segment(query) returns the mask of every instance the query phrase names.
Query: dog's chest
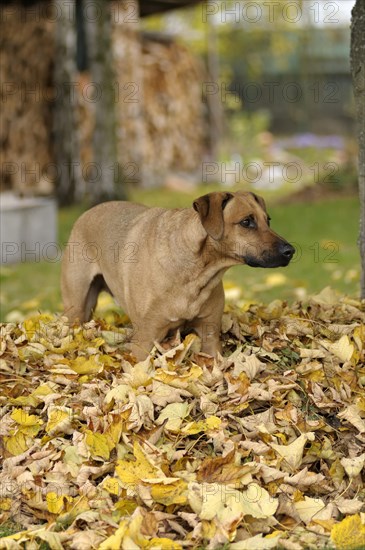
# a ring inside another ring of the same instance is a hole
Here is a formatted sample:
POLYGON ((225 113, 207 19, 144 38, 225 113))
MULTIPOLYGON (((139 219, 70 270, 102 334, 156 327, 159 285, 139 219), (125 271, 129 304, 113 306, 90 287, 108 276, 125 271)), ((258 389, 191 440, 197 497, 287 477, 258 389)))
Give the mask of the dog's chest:
POLYGON ((178 326, 187 321, 191 321, 203 315, 207 303, 211 298, 212 293, 217 285, 216 280, 214 284, 209 284, 199 289, 196 284, 189 284, 179 290, 179 292, 175 295, 175 299, 170 301, 167 305, 168 313, 167 317, 171 327, 178 326))

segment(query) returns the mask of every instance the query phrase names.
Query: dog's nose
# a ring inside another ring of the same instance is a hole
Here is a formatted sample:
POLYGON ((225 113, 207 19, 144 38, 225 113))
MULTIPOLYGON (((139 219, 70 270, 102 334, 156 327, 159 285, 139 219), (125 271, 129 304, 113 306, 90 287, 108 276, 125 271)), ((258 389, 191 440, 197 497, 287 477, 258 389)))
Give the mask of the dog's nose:
POLYGON ((295 248, 290 244, 286 242, 283 242, 280 246, 280 254, 283 256, 289 261, 291 260, 295 252, 295 248))

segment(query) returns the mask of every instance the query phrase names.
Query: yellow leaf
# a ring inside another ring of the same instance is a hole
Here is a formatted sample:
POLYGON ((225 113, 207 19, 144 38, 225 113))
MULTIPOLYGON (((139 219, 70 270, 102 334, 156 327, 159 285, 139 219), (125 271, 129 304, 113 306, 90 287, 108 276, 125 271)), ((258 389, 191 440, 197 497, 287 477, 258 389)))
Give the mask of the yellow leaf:
POLYGON ((364 547, 365 543, 365 526, 362 522, 359 513, 345 518, 339 523, 334 526, 331 531, 331 538, 333 542, 338 550, 356 550, 364 547))
POLYGON ((27 319, 23 322, 23 326, 25 330, 28 340, 32 340, 33 338, 38 336, 43 325, 47 324, 53 320, 55 320, 53 316, 49 314, 42 314, 34 316, 27 319))
POLYGON ((64 433, 68 434, 73 432, 72 424, 72 420, 73 414, 72 409, 65 407, 54 407, 49 409, 48 414, 48 421, 46 426, 46 430, 47 434, 53 437, 55 435, 64 433))
POLYGON ((25 434, 19 431, 13 435, 8 437, 4 437, 5 442, 5 446, 9 453, 15 456, 21 454, 27 450, 29 446, 25 434))
POLYGON ((66 495, 59 495, 58 496, 56 492, 49 492, 46 496, 47 508, 49 512, 55 514, 59 515, 61 511, 62 511, 64 507, 66 502, 72 502, 73 500, 74 499, 70 496, 66 495))
MULTIPOLYGON (((12 545, 12 541, 19 541, 19 543, 21 543, 27 540, 27 535, 31 532, 27 530, 23 531, 21 531, 8 536, 4 537, 1 538, 1 547, 0 545, 1 550, 5 549, 8 550, 15 548, 16 550, 21 546, 17 545, 16 546, 12 545), (6 544, 9 542, 11 544, 6 544)), ((37 532, 36 530, 32 530, 32 535, 37 532)))
POLYGON ((154 379, 160 381, 173 387, 186 389, 188 385, 199 378, 203 372, 201 368, 197 366, 193 366, 186 374, 182 375, 177 375, 176 372, 167 371, 165 370, 157 371, 155 375, 154 374, 154 379))
POLYGON ((11 509, 12 505, 12 499, 10 498, 0 498, 0 510, 7 511, 8 511, 11 509))
POLYGON ((118 500, 115 504, 115 509, 120 513, 119 517, 128 516, 132 515, 138 505, 136 501, 137 500, 122 499, 118 499, 118 500))
POLYGON ((182 505, 186 504, 187 500, 187 483, 180 479, 175 480, 168 484, 163 483, 153 484, 151 490, 151 496, 154 501, 164 505, 168 506, 172 504, 178 504, 182 505))
POLYGON ((211 416, 206 419, 206 424, 209 430, 212 429, 212 430, 219 429, 221 426, 221 419, 215 416, 211 416))
POLYGON ((220 429, 221 425, 221 419, 215 416, 211 416, 204 420, 196 422, 190 422, 180 431, 185 434, 192 435, 202 432, 208 432, 214 430, 220 429))
POLYGON ((124 536, 127 530, 127 521, 123 520, 120 524, 118 528, 115 533, 102 542, 97 550, 119 550, 123 547, 121 545, 124 536))
POLYGON ((104 479, 101 485, 103 489, 104 489, 110 494, 118 496, 120 492, 120 486, 118 480, 114 478, 108 476, 108 477, 104 479))
POLYGON ((100 348, 101 346, 105 344, 105 341, 102 337, 98 337, 94 339, 90 342, 90 345, 94 348, 100 348))
POLYGON ((286 284, 288 280, 286 276, 284 274, 280 273, 273 273, 266 277, 265 282, 267 286, 272 287, 280 286, 286 284))
POLYGON ((153 538, 149 541, 143 547, 149 550, 181 550, 184 548, 178 543, 177 543, 170 539, 166 538, 153 538))
POLYGON ((55 393, 53 389, 47 384, 42 384, 36 388, 32 393, 31 395, 34 397, 44 397, 53 393, 55 393))
POLYGON ((94 357, 87 358, 83 356, 80 356, 71 362, 70 366, 72 370, 81 375, 88 374, 97 374, 103 370, 103 366, 96 361, 94 357))
POLYGON ((66 507, 66 511, 67 513, 63 515, 58 517, 58 522, 66 524, 69 524, 73 522, 75 518, 84 513, 90 510, 90 507, 88 497, 84 496, 74 497, 74 499, 65 495, 64 500, 66 507))
POLYGON ((11 413, 11 418, 20 425, 26 427, 39 425, 39 426, 43 424, 43 422, 38 416, 34 415, 30 415, 21 409, 16 409, 11 413))
POLYGON ((90 453, 93 458, 102 458, 108 460, 110 456, 110 450, 113 448, 105 435, 100 433, 95 433, 90 430, 85 430, 86 435, 85 442, 88 449, 90 453))
POLYGON ((9 398, 9 403, 17 406, 30 407, 34 407, 35 409, 39 403, 39 399, 32 396, 34 395, 30 394, 29 395, 19 396, 15 398, 9 398))
POLYGON ((125 460, 119 460, 115 469, 121 481, 128 486, 135 485, 139 483, 143 479, 151 479, 164 477, 163 473, 160 469, 153 465, 143 451, 138 442, 135 442, 134 447, 134 455, 136 459, 135 461, 125 460))
POLYGON ((151 383, 151 377, 152 375, 151 370, 151 366, 149 357, 145 361, 137 363, 133 368, 131 373, 130 384, 133 388, 137 388, 141 386, 146 386, 151 383))
POLYGON ((335 521, 333 518, 325 520, 319 519, 315 519, 315 518, 311 521, 313 521, 313 523, 317 524, 324 528, 325 530, 330 532, 331 531, 335 521))
POLYGON ((213 539, 217 532, 217 528, 215 522, 213 521, 202 520, 201 525, 202 523, 202 527, 201 531, 203 539, 209 540, 213 539))
POLYGON ((30 343, 24 347, 19 349, 18 351, 19 355, 19 358, 23 361, 34 360, 42 358, 44 356, 46 349, 43 345, 37 342, 32 342, 30 343))
POLYGON ((123 422, 120 415, 117 416, 115 416, 113 421, 104 433, 104 434, 107 438, 110 449, 111 450, 112 449, 119 443, 121 435, 123 431, 123 422))
POLYGON ((135 512, 130 519, 128 524, 128 528, 123 539, 121 548, 127 550, 138 550, 144 547, 146 543, 146 538, 142 535, 141 531, 141 527, 143 519, 142 515, 137 508, 135 512))
POLYGON ((360 352, 361 351, 362 351, 364 347, 365 337, 365 326, 361 325, 360 327, 355 328, 353 335, 353 338, 360 352))

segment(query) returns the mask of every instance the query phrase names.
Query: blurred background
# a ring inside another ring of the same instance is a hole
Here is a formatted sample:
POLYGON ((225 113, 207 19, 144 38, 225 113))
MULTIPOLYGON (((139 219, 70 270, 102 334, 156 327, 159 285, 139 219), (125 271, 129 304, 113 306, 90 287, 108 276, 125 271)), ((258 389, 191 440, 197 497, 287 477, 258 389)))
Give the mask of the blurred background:
MULTIPOLYGON (((297 247, 297 255, 288 269, 268 270, 239 267, 229 270, 224 281, 227 299, 242 306, 257 301, 305 299, 328 285, 355 298, 359 293, 360 266, 357 245, 359 210, 357 187, 357 153, 354 104, 350 68, 350 21, 354 0, 319 1, 301 0, 236 1, 158 0, 66 0, 8 1, 0 2, 1 91, 2 111, 0 135, 1 280, 0 321, 17 321, 36 311, 62 311, 59 288, 60 258, 73 223, 83 210, 104 200, 125 199, 168 207, 190 206, 195 197, 217 189, 252 190, 265 197, 274 228, 297 247)), ((108 296, 101 295, 98 311, 117 321, 119 313, 108 296)))

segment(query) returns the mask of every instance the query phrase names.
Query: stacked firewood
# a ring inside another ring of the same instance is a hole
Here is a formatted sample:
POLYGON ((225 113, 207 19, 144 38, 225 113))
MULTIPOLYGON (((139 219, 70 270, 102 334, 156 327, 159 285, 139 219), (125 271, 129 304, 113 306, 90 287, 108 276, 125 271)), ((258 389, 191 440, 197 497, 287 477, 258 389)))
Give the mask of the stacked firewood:
POLYGON ((207 133, 206 122, 204 116, 205 106, 202 96, 202 83, 204 76, 204 69, 197 59, 193 57, 185 47, 173 41, 158 41, 147 38, 142 40, 143 86, 145 109, 146 138, 145 145, 145 160, 148 166, 153 167, 158 158, 158 164, 155 168, 164 173, 171 171, 180 171, 191 172, 199 168, 204 152, 205 140, 207 133))
MULTIPOLYGON (((141 34, 139 18, 134 12, 130 12, 133 2, 114 1, 112 5, 113 32, 112 36, 115 77, 114 89, 118 143, 118 160, 127 180, 148 185, 163 184, 171 174, 198 172, 206 146, 207 127, 206 120, 206 105, 202 98, 203 64, 192 55, 186 47, 167 37, 141 34)), ((2 118, 0 126, 0 189, 8 188, 25 193, 31 192, 44 193, 50 192, 57 177, 52 145, 54 134, 53 118, 56 94, 63 91, 56 89, 53 81, 55 56, 54 42, 56 18, 52 16, 52 1, 32 3, 29 8, 21 4, 0 5, 2 28, 0 43, 2 61, 0 67, 2 118)), ((93 162, 92 141, 97 100, 92 98, 93 89, 89 73, 76 74, 74 89, 76 112, 77 133, 80 146, 80 159, 84 176, 88 174, 87 166, 93 162)))
MULTIPOLYGON (((118 157, 127 181, 138 181, 146 186, 162 185, 170 174, 182 173, 198 174, 206 150, 208 129, 206 115, 207 107, 202 96, 202 83, 204 79, 205 71, 203 63, 193 56, 185 46, 163 36, 140 34, 137 28, 130 24, 121 24, 120 20, 113 30, 113 40, 116 80, 114 86, 118 139, 118 157)), ((90 160, 94 110, 95 104, 85 101, 85 88, 88 76, 84 76, 84 84, 79 87, 80 94, 79 101, 80 135, 84 137, 81 141, 81 158, 90 160)))
POLYGON ((54 24, 50 16, 51 10, 45 1, 42 10, 38 10, 33 4, 29 8, 16 4, 0 5, 1 28, 0 41, 1 61, 0 65, 1 99, 2 109, 0 131, 0 188, 14 188, 20 192, 36 186, 40 192, 47 192, 52 186, 52 180, 55 174, 51 144, 52 118, 51 113, 55 92, 51 79, 54 54, 53 30, 54 24))

